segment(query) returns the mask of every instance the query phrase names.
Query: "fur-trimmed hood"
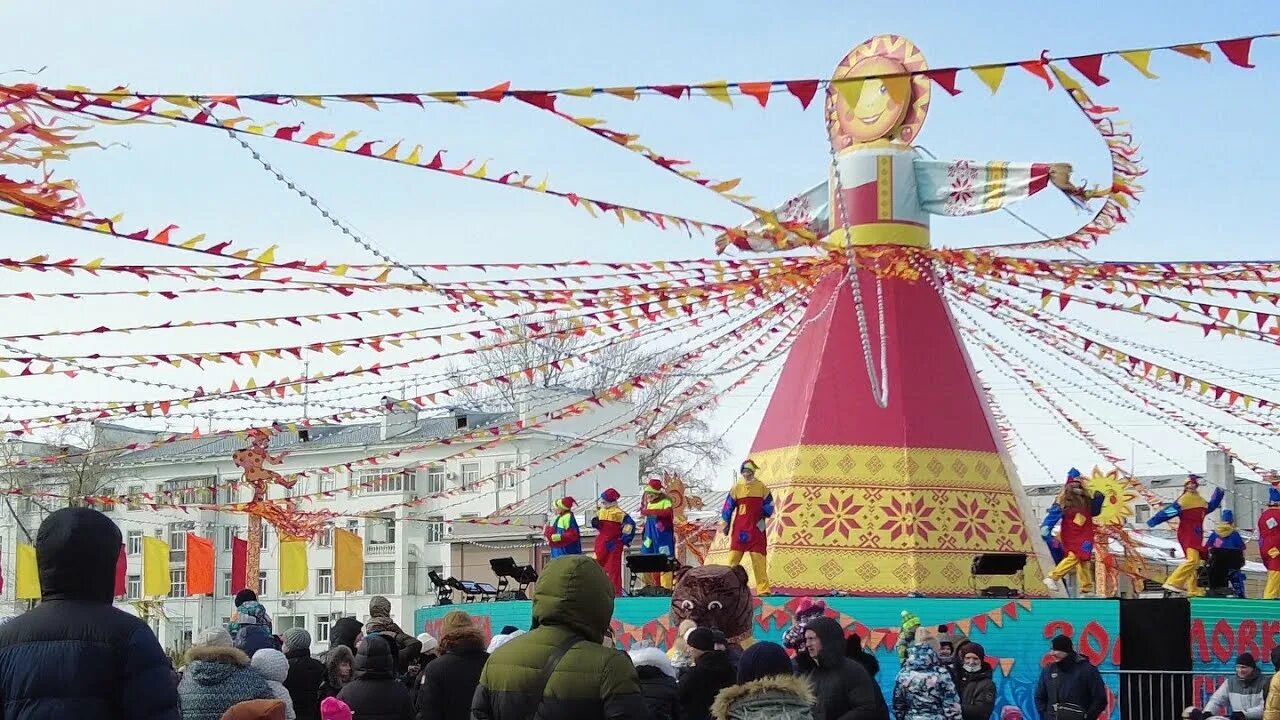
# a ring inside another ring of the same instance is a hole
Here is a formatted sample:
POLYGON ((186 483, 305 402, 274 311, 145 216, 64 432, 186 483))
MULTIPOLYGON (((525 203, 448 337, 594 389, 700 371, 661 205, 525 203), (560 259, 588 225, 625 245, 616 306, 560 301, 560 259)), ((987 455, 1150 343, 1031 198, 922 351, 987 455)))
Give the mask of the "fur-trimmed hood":
POLYGON ((189 664, 195 662, 206 662, 236 665, 242 667, 250 666, 250 658, 241 650, 235 647, 215 645, 197 645, 190 648, 185 655, 185 661, 189 664))
POLYGON ((714 720, 754 720, 758 718, 769 718, 773 720, 811 720, 813 716, 811 708, 816 701, 810 682, 801 676, 789 675, 779 675, 758 679, 747 683, 731 686, 720 691, 711 708, 711 715, 714 720))
POLYGON ((673 679, 677 679, 678 675, 673 663, 664 651, 655 647, 633 648, 629 653, 632 662, 635 667, 654 667, 673 679))

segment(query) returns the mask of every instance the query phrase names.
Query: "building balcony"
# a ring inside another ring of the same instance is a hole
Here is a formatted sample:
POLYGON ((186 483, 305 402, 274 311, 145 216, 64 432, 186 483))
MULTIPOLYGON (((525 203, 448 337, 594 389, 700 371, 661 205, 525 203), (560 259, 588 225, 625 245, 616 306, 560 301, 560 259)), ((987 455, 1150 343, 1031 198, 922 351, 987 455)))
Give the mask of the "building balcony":
POLYGON ((393 541, 389 543, 366 543, 365 548, 365 555, 372 557, 390 556, 396 554, 396 545, 393 541))

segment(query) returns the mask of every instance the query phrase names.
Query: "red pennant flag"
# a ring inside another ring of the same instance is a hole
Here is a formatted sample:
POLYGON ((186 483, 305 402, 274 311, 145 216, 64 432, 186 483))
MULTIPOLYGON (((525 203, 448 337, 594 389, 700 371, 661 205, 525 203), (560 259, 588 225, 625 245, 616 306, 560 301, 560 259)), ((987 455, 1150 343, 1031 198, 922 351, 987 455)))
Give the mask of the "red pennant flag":
POLYGON ((766 107, 769 99, 773 83, 765 81, 766 82, 743 82, 738 85, 739 89, 743 94, 748 95, 756 99, 759 103, 761 107, 766 107))
POLYGON ((803 108, 807 109, 816 94, 819 82, 815 79, 811 80, 801 80, 787 81, 785 84, 789 92, 801 102, 803 108))
POLYGON ((247 587, 245 580, 247 553, 247 540, 235 536, 232 541, 231 577, 231 593, 237 593, 247 587))
POLYGON ((500 102, 505 96, 510 87, 511 82, 507 81, 491 87, 485 90, 471 92, 470 94, 475 97, 493 102, 500 102))
MULTIPOLYGON (((124 597, 127 593, 126 583, 127 555, 126 548, 123 543, 120 547, 115 570, 115 578, 114 597, 124 597)), ((2 591, 3 584, 0 582, 0 591, 2 591)))
POLYGON ((555 96, 550 93, 544 92, 522 91, 516 91, 514 94, 517 99, 545 110, 555 111, 555 96))
POLYGON ((685 85, 665 85, 661 86, 654 86, 655 90, 662 94, 678 100, 689 91, 689 86, 685 85))
POLYGON ((1047 50, 1042 52, 1041 59, 1033 61, 1026 61, 1019 64, 1023 69, 1045 81, 1049 90, 1053 90, 1054 84, 1047 71, 1047 50))
POLYGON ((956 86, 957 74, 958 70, 954 68, 950 69, 932 70, 924 73, 926 77, 944 89, 949 95, 954 96, 958 95, 961 91, 956 86))
POLYGON ((1097 86, 1102 86, 1109 82, 1109 78, 1102 76, 1100 72, 1103 56, 1104 55, 1098 54, 1068 58, 1069 64, 1097 86))
POLYGON ((1248 69, 1256 67, 1249 60, 1253 38, 1239 38, 1239 39, 1220 41, 1216 43, 1222 51, 1224 55, 1232 64, 1248 69))

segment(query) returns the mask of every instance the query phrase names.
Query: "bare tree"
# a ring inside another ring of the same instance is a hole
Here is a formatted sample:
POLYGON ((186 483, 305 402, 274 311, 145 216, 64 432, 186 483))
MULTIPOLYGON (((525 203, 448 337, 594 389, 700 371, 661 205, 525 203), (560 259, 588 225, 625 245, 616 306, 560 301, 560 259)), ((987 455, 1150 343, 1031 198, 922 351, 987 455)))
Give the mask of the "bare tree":
POLYGON ((92 425, 69 426, 46 441, 7 442, 0 445, 0 491, 5 491, 5 508, 14 519, 23 535, 31 542, 39 522, 30 523, 30 513, 14 504, 15 493, 33 493, 21 502, 45 515, 60 507, 81 505, 83 497, 98 494, 118 476, 110 461, 121 451, 99 448, 92 425), (49 493, 44 498, 36 493, 49 493))
MULTIPOLYGON (((618 385, 632 377, 651 374, 680 353, 673 350, 648 350, 640 342, 609 342, 570 320, 524 320, 503 326, 503 337, 481 345, 465 365, 451 366, 448 381, 457 386, 488 378, 519 373, 518 382, 464 388, 454 395, 470 407, 494 411, 516 411, 523 390, 530 387, 595 392, 618 385), (566 365, 562 358, 587 353, 588 362, 566 365)), ((710 385, 690 391, 694 379, 673 374, 665 374, 642 383, 628 398, 635 406, 636 417, 644 419, 637 432, 645 445, 638 458, 641 478, 667 472, 679 473, 691 489, 707 490, 712 473, 728 454, 722 433, 717 433, 705 420, 714 390, 710 385)))

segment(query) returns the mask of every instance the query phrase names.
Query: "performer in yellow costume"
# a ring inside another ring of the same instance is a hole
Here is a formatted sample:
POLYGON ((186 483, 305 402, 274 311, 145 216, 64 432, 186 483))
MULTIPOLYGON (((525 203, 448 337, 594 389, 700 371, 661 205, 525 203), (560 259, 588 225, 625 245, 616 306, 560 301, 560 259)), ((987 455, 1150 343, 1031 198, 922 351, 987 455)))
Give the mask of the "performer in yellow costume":
POLYGON ((751 459, 741 465, 739 481, 735 483, 726 499, 722 512, 723 532, 730 537, 729 567, 735 567, 741 564, 744 553, 750 553, 758 596, 770 593, 770 586, 766 561, 767 545, 765 530, 767 518, 772 517, 774 510, 773 496, 766 485, 755 478, 757 466, 751 459))

